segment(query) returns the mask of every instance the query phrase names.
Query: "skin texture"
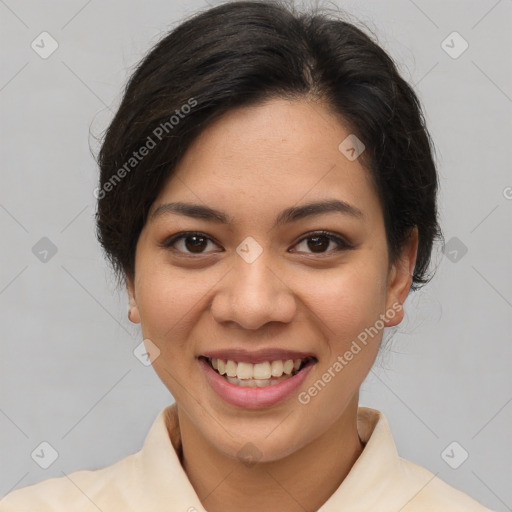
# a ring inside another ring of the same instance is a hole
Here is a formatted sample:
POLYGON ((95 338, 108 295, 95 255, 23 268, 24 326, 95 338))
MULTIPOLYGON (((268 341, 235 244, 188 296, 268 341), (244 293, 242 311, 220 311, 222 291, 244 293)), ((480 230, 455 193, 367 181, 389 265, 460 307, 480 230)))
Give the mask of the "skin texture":
MULTIPOLYGON (((158 346, 161 354, 153 363, 154 369, 176 400, 182 434, 185 471, 208 512, 279 510, 317 510, 341 483, 363 449, 357 433, 356 422, 359 389, 378 353, 382 330, 307 404, 300 404, 296 395, 312 386, 361 333, 408 296, 417 248, 417 235, 414 229, 398 260, 390 265, 381 205, 369 175, 357 159, 351 163, 337 147, 352 132, 319 101, 273 99, 257 106, 232 110, 204 130, 185 155, 151 209, 174 200, 205 205, 225 212, 233 220, 229 225, 168 212, 149 217, 137 244, 134 279, 128 282, 132 321, 142 324, 143 337, 158 346), (225 403, 210 387, 196 358, 210 349, 254 349, 281 348, 313 353, 318 360, 297 392, 277 405, 253 411, 225 403), (343 200, 362 211, 361 218, 332 211, 274 227, 275 218, 285 208, 328 199, 343 200), (161 244, 180 231, 199 231, 213 240, 205 242, 201 253, 183 239, 168 248, 161 244), (256 239, 264 252, 250 265, 235 250, 248 235, 256 239), (307 243, 318 230, 326 230, 348 241, 352 248, 341 248, 328 238, 320 250, 307 243), (259 463, 249 466, 237 458, 237 452, 249 442, 258 448, 259 463)), ((384 322, 385 326, 397 325, 403 318, 403 309, 384 322)))

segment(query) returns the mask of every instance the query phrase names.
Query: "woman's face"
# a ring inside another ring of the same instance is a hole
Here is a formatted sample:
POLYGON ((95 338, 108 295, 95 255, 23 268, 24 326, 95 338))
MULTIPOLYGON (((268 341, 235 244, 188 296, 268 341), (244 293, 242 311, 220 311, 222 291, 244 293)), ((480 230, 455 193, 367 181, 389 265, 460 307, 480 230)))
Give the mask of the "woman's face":
POLYGON ((383 326, 397 325, 403 317, 402 304, 409 290, 417 242, 413 237, 396 263, 390 266, 381 205, 369 176, 350 147, 350 131, 320 103, 275 99, 255 107, 232 110, 207 128, 194 142, 156 199, 137 245, 134 281, 128 284, 134 322, 140 322, 150 353, 156 344, 160 353, 152 365, 199 436, 222 453, 234 457, 249 442, 257 448, 260 461, 277 460, 296 451, 324 435, 357 407, 358 390, 377 354, 383 326), (290 360, 300 368, 290 374, 290 360))

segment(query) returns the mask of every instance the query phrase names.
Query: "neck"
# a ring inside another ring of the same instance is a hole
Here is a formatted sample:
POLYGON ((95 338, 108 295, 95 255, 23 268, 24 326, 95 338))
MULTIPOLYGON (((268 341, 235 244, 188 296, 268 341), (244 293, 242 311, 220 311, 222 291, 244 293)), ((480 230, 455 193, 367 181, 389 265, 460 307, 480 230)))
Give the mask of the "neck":
POLYGON ((208 442, 188 419, 187 415, 178 410, 182 438, 183 458, 183 466, 191 483, 207 512, 232 512, 242 510, 246 512, 260 512, 264 510, 286 510, 290 512, 309 510, 316 510, 324 504, 340 485, 361 453, 363 448, 357 432, 357 395, 338 420, 320 437, 286 457, 279 460, 251 465, 224 455, 208 442))

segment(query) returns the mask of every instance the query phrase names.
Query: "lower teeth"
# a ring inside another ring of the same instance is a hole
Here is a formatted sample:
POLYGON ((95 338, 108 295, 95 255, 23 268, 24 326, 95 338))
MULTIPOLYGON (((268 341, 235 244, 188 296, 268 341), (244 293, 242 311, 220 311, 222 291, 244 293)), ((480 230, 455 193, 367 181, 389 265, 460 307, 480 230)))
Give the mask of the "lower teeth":
POLYGON ((295 374, 290 375, 283 375, 282 377, 271 379, 239 379, 235 377, 229 377, 226 375, 222 376, 230 383, 243 387, 252 387, 250 388, 258 387, 262 387, 271 386, 279 383, 291 377, 295 374))

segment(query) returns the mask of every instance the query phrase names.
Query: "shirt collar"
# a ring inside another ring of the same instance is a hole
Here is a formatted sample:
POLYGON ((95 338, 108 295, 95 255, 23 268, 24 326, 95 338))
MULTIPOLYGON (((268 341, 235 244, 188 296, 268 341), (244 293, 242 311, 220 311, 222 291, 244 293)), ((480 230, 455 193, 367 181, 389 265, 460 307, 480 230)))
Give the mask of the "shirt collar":
MULTIPOLYGON (((363 451, 338 489, 317 512, 330 512, 339 511, 341 507, 348 510, 354 511, 375 509, 382 500, 396 502, 397 510, 411 499, 411 489, 403 479, 403 469, 386 419, 382 413, 371 408, 359 407, 357 421, 359 437, 365 446, 363 451)), ((181 464, 181 440, 176 403, 163 409, 156 418, 147 436, 142 450, 137 454, 140 458, 142 483, 141 488, 153 490, 145 501, 149 500, 152 507, 156 510, 160 507, 167 507, 171 504, 177 509, 189 512, 206 512, 202 505, 181 464)))
POLYGON ((173 510, 183 510, 183 512, 206 512, 202 505, 183 468, 180 461, 181 453, 181 440, 176 403, 163 409, 158 415, 148 433, 142 449, 139 453, 141 466, 140 474, 144 480, 139 488, 152 490, 144 500, 144 505, 149 510, 169 510, 171 505, 173 510))

